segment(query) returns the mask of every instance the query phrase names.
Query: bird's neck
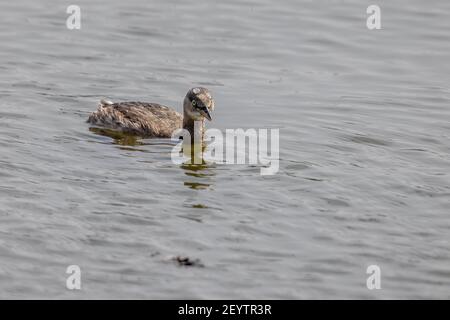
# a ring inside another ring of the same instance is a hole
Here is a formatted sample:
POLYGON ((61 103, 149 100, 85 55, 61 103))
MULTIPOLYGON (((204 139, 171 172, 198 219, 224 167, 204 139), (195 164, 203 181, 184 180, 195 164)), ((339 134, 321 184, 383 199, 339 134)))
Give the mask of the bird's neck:
POLYGON ((183 129, 187 130, 189 132, 191 139, 191 143, 202 143, 204 138, 204 134, 205 128, 204 119, 200 120, 195 120, 189 117, 188 117, 185 112, 183 119, 183 129))

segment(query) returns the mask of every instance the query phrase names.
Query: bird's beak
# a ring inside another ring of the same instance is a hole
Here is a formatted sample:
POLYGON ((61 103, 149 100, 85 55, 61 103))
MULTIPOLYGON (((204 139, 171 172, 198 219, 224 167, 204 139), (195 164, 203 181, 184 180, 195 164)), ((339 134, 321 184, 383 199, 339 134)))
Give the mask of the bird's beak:
POLYGON ((207 119, 210 121, 212 120, 211 115, 208 108, 204 105, 198 107, 198 111, 207 119))

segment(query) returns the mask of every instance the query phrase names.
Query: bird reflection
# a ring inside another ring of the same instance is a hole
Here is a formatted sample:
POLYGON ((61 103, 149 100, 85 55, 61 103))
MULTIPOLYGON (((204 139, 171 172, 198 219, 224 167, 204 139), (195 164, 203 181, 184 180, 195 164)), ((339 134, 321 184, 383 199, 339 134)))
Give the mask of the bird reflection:
MULTIPOLYGON (((206 190, 211 188, 211 177, 215 176, 214 169, 215 165, 205 160, 204 153, 207 147, 204 143, 197 144, 183 143, 181 149, 179 152, 183 160, 180 167, 189 179, 183 181, 184 186, 194 190, 206 190)), ((142 141, 139 136, 129 134, 119 131, 106 128, 91 127, 89 130, 96 134, 109 137, 113 139, 114 143, 118 145, 122 148, 130 147, 143 146, 149 144, 142 141)), ((135 148, 131 149, 131 151, 142 151, 135 148)))
POLYGON ((189 148, 189 146, 184 145, 182 151, 183 154, 186 160, 179 167, 184 170, 186 176, 192 177, 192 180, 186 181, 185 180, 184 185, 191 189, 200 190, 207 189, 211 187, 211 177, 216 175, 211 169, 215 168, 212 163, 208 163, 204 158, 204 152, 205 148, 204 146, 189 148))
POLYGON ((91 127, 90 126, 89 130, 94 133, 102 136, 106 136, 111 138, 114 140, 114 144, 125 146, 138 146, 143 145, 145 144, 140 141, 139 142, 139 137, 135 135, 129 134, 114 130, 105 128, 91 127))

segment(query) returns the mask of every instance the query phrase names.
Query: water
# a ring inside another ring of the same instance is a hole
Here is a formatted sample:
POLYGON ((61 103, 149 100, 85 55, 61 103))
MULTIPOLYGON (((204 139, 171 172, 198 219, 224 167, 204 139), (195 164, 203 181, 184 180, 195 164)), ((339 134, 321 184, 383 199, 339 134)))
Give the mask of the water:
POLYGON ((366 21, 368 1, 214 1, 110 1, 106 2, 76 1, 82 11, 82 29, 70 31, 66 27, 66 3, 24 0, 0 4, 0 298, 290 298, 450 298, 449 206, 450 202, 450 103, 450 1, 376 1, 382 11, 382 30, 367 30, 366 21), (236 165, 179 166, 170 161, 171 144, 163 140, 146 140, 135 146, 93 133, 85 121, 100 99, 153 101, 181 108, 181 101, 188 88, 199 84, 208 87, 216 98, 213 128, 280 128, 280 171, 274 176, 261 176, 258 166, 236 165), (82 291, 65 289, 68 265, 79 265, 82 271, 82 291), (366 267, 375 264, 381 268, 381 290, 366 289, 366 267), (178 255, 200 260, 204 266, 180 267, 170 258, 178 255))

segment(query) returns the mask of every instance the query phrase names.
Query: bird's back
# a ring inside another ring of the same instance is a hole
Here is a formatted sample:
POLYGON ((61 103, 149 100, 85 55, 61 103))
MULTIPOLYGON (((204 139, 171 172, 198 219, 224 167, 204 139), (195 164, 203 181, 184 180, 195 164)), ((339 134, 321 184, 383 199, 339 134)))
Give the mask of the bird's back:
POLYGON ((182 127, 182 115, 170 108, 156 103, 128 102, 114 103, 102 100, 96 112, 92 113, 89 118, 88 122, 95 125, 109 128, 146 137, 170 137, 175 130, 182 127))

